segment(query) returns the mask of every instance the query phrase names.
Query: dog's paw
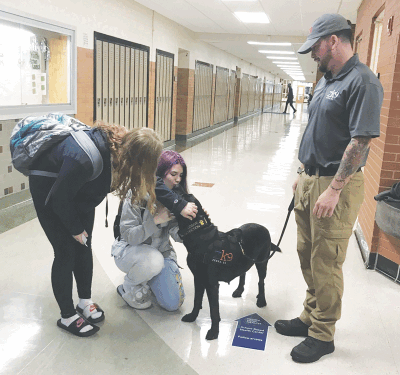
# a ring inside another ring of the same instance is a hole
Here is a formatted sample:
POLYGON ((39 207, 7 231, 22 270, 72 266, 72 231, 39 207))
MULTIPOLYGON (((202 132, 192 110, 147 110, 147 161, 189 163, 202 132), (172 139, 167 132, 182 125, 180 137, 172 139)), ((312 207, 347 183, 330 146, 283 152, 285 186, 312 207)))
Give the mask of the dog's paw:
POLYGON ((182 317, 181 321, 186 322, 194 322, 196 320, 197 316, 197 314, 191 313, 190 314, 186 314, 186 315, 182 317))
POLYGON ((232 297, 237 298, 241 297, 244 290, 244 288, 238 288, 233 292, 232 297))
POLYGON ((217 339, 219 334, 219 330, 215 329, 212 329, 212 328, 207 332, 206 339, 207 340, 212 340, 217 339))
POLYGON ((267 303, 264 296, 261 297, 257 296, 257 301, 256 303, 257 307, 261 308, 266 306, 267 304, 267 303))

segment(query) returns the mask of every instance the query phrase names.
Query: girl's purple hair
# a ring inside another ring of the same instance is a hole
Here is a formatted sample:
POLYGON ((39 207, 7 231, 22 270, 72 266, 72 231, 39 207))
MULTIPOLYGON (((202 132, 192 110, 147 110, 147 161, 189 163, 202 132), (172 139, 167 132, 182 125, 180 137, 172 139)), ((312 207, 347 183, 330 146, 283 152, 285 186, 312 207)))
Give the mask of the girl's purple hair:
POLYGON ((183 188, 185 192, 188 192, 187 185, 187 169, 186 164, 184 160, 180 154, 174 151, 170 150, 166 150, 162 152, 160 157, 156 173, 157 176, 163 179, 169 172, 175 164, 179 164, 182 166, 183 170, 182 178, 180 182, 181 187, 183 188))

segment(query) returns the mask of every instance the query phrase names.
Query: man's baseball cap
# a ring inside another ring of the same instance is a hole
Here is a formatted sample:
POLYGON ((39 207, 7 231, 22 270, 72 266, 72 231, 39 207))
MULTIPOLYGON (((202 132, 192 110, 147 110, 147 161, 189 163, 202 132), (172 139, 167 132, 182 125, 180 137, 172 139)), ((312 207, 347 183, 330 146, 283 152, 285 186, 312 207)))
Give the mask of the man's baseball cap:
POLYGON ((318 42, 320 38, 334 33, 342 30, 351 29, 351 28, 346 19, 342 16, 338 14, 324 14, 315 21, 310 29, 310 33, 307 37, 306 41, 297 52, 301 54, 306 54, 310 52, 313 45, 318 42))

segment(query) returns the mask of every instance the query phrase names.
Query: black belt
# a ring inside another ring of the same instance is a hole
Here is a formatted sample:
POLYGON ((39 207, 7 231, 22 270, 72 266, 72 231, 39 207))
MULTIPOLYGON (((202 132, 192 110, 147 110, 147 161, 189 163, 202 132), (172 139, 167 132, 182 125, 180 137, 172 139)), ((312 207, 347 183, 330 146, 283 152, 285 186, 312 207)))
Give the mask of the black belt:
MULTIPOLYGON (((339 166, 340 165, 335 165, 327 167, 317 167, 309 165, 305 165, 304 168, 305 173, 310 176, 316 175, 321 176, 335 176, 338 170, 339 166)), ((356 172, 357 172, 361 171, 361 167, 359 168, 358 168, 356 172)))

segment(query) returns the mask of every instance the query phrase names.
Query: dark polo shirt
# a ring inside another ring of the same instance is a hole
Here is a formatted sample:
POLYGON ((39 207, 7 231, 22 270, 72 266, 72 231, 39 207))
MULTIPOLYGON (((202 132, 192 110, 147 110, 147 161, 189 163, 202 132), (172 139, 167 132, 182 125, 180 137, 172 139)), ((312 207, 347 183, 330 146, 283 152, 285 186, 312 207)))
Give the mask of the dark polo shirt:
MULTIPOLYGON (((324 77, 320 79, 314 91, 314 97, 308 108, 309 120, 303 135, 299 150, 299 160, 304 164, 319 167, 338 166, 351 139, 358 136, 375 137, 380 136, 380 111, 383 100, 383 87, 373 72, 364 64, 359 61, 358 55, 354 55, 345 65, 336 77, 332 77, 331 72, 327 72, 324 77)), ((364 161, 360 166, 366 165, 364 161)))

